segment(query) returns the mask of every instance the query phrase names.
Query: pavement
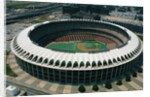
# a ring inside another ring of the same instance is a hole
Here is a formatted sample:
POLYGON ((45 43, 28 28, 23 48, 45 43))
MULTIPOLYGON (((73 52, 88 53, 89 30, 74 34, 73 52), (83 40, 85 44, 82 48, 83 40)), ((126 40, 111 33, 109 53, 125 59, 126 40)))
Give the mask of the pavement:
MULTIPOLYGON (((8 75, 6 78, 6 80, 8 83, 15 82, 15 84, 19 83, 20 85, 25 86, 31 89, 32 89, 38 93, 40 90, 42 93, 49 94, 66 94, 75 93, 79 93, 78 88, 80 87, 77 85, 72 85, 62 84, 51 82, 50 82, 36 78, 23 71, 18 65, 15 60, 14 55, 12 51, 8 57, 7 62, 10 66, 10 67, 18 76, 15 78, 9 79, 8 75)), ((106 89, 104 85, 105 84, 98 84, 99 90, 97 92, 105 92, 120 91, 124 91, 139 90, 143 90, 143 73, 138 73, 137 77, 131 77, 131 81, 130 82, 126 82, 124 78, 123 80, 123 84, 121 86, 117 85, 116 86, 116 82, 113 82, 112 85, 112 89, 106 89)), ((92 92, 96 92, 94 91, 92 89, 92 85, 85 85, 86 91, 86 93, 92 92)))
POLYGON ((6 39, 5 43, 6 45, 6 50, 8 50, 9 52, 10 48, 10 43, 14 36, 18 35, 20 31, 24 30, 26 28, 32 24, 28 23, 24 24, 26 23, 13 23, 15 24, 6 25, 5 37, 6 39))
POLYGON ((25 89, 23 90, 27 91, 28 95, 50 95, 50 93, 48 93, 39 89, 35 88, 34 87, 25 85, 20 82, 13 80, 15 79, 9 76, 6 76, 6 80, 7 78, 6 83, 8 85, 12 85, 18 87, 20 89, 25 89))

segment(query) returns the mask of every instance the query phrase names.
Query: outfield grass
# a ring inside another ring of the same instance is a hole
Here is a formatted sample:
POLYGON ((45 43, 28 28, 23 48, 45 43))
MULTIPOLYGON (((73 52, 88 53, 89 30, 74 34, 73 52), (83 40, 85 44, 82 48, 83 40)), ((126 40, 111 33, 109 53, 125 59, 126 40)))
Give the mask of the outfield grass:
POLYGON ((86 51, 81 51, 81 50, 77 48, 78 43, 86 43, 84 47, 87 49, 96 49, 97 47, 95 44, 95 43, 98 44, 98 48, 99 50, 103 50, 107 48, 108 47, 104 44, 100 42, 94 40, 90 41, 92 40, 88 41, 84 41, 76 42, 71 42, 65 43, 67 42, 63 43, 65 42, 59 43, 54 43, 49 45, 48 48, 51 49, 63 51, 69 51, 80 52, 84 52, 86 51))
POLYGON ((67 43, 54 43, 49 45, 48 48, 51 49, 62 50, 66 50, 67 52, 67 50, 71 51, 69 50, 74 51, 76 51, 77 47, 76 49, 77 42, 71 42, 67 43))

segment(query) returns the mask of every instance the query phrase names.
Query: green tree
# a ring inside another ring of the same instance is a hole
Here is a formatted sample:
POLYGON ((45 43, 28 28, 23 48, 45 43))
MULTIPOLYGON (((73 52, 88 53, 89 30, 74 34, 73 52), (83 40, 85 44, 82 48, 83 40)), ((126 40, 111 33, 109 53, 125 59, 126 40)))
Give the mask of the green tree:
POLYGON ((112 88, 112 86, 110 82, 106 82, 105 84, 105 88, 110 89, 112 88))
POLYGON ((85 87, 83 85, 79 86, 79 89, 78 90, 82 93, 86 91, 85 87))
POLYGON ((133 77, 137 77, 137 73, 135 71, 132 75, 133 77))
POLYGON ((92 89, 95 91, 98 91, 99 89, 96 83, 95 86, 94 84, 92 89))
POLYGON ((139 73, 142 73, 143 71, 142 67, 141 69, 140 67, 138 70, 139 73))
POLYGON ((126 81, 131 81, 131 78, 128 74, 126 77, 126 81))
POLYGON ((118 85, 122 85, 122 80, 118 80, 116 84, 118 85))
POLYGON ((94 20, 100 20, 101 18, 101 16, 97 15, 95 17, 94 15, 94 20))

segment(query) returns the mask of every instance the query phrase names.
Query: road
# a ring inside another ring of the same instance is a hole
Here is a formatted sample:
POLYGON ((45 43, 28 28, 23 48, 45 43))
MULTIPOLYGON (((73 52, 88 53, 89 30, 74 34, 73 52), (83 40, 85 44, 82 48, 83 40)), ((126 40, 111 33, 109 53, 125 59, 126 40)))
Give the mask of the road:
POLYGON ((50 93, 44 91, 36 88, 32 87, 22 84, 19 82, 15 81, 10 78, 7 78, 6 83, 8 85, 12 85, 17 87, 21 89, 23 89, 27 91, 28 95, 50 95, 50 93))
POLYGON ((6 19, 6 21, 7 19, 6 24, 10 24, 21 20, 23 19, 27 19, 27 18, 36 16, 44 14, 51 12, 55 9, 61 7, 61 5, 55 4, 54 4, 49 7, 43 8, 36 11, 26 12, 15 15, 7 16, 6 19))

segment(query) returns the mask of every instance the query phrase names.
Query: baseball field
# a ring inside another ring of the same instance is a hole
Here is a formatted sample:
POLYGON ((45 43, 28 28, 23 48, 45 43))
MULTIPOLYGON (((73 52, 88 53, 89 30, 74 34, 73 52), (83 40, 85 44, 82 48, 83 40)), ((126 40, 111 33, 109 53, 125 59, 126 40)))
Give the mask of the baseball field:
POLYGON ((103 50, 107 48, 107 45, 101 42, 93 40, 83 40, 85 41, 71 42, 54 42, 48 45, 47 48, 50 49, 63 51, 67 51, 80 52, 85 52, 94 51, 98 51, 103 50))

